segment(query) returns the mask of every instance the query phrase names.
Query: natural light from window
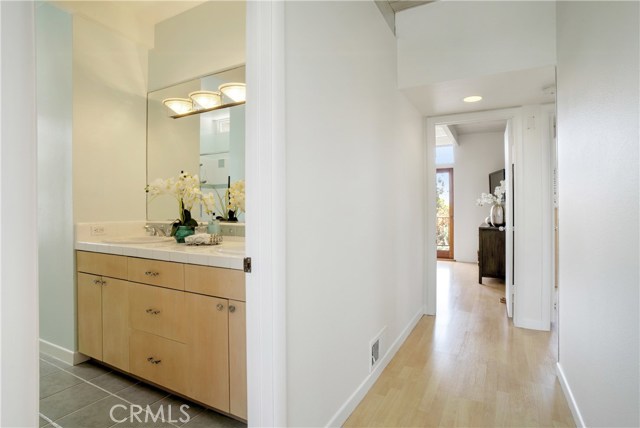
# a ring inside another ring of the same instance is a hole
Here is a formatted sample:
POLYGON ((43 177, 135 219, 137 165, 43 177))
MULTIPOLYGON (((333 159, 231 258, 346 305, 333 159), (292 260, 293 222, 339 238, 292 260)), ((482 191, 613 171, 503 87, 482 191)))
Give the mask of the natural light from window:
POLYGON ((453 145, 442 145, 440 146, 436 146, 436 165, 452 165, 454 162, 454 154, 453 145))

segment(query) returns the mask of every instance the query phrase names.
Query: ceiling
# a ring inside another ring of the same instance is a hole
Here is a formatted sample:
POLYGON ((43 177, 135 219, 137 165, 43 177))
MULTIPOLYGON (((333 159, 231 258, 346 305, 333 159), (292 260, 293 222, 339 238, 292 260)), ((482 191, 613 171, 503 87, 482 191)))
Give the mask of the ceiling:
POLYGON ((51 0, 51 3, 72 14, 81 16, 99 23, 129 39, 151 48, 154 44, 154 28, 156 24, 186 11, 205 2, 204 0, 166 1, 158 0, 144 1, 110 1, 88 0, 84 1, 62 0, 51 0))
POLYGON ((402 89, 406 96, 411 101, 421 114, 428 116, 439 116, 451 114, 498 109, 533 104, 555 103, 555 95, 547 92, 544 88, 555 84, 555 66, 548 66, 539 68, 515 71, 473 78, 440 82, 433 84, 402 89), (469 95, 479 95, 484 98, 479 102, 473 103, 466 103, 461 100, 469 95))
POLYGON ((425 4, 433 2, 434 0, 421 1, 415 0, 387 0, 392 10, 396 13, 401 11, 407 9, 425 4))
POLYGON ((506 126, 506 120, 499 120, 497 121, 492 121, 469 123, 450 125, 449 126, 454 129, 455 134, 459 136, 467 134, 484 133, 490 133, 499 132, 504 133, 506 126))

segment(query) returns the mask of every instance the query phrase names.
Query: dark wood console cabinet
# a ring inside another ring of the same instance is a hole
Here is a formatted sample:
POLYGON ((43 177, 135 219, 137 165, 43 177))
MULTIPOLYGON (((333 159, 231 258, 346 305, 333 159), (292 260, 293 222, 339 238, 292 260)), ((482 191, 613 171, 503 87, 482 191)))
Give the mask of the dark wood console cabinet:
POLYGON ((478 255, 479 277, 479 283, 482 284, 482 278, 486 277, 498 278, 505 279, 505 231, 500 231, 498 227, 483 225, 479 227, 479 246, 478 255))

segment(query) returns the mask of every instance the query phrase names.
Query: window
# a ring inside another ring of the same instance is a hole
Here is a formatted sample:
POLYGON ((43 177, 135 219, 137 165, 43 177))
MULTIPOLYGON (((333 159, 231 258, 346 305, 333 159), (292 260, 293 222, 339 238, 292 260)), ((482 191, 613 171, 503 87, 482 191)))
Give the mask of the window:
POLYGON ((449 144, 450 145, 442 145, 436 146, 436 165, 449 165, 454 163, 454 152, 453 145, 449 144))

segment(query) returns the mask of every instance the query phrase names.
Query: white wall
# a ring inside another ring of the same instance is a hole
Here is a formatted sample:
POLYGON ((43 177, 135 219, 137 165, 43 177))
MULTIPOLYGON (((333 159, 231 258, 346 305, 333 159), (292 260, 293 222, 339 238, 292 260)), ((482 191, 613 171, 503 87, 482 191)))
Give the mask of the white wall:
POLYGON ((85 18, 75 16, 73 20, 73 186, 75 222, 140 220, 146 218, 146 201, 144 189, 146 184, 146 104, 147 82, 147 49, 85 18))
POLYGON ((504 133, 479 133, 458 135, 459 145, 454 147, 455 156, 454 179, 454 256, 457 261, 477 263, 478 239, 478 228, 489 215, 490 206, 478 207, 475 202, 480 197, 480 193, 489 193, 489 173, 504 168, 504 133))
POLYGON ((348 400, 369 377, 369 341, 386 326, 381 351, 383 355, 422 310, 422 290, 424 279, 424 193, 422 125, 420 116, 396 88, 395 39, 373 2, 286 2, 286 43, 287 245, 287 332, 288 426, 323 426, 329 423, 340 425, 361 396, 348 400))
POLYGON ((559 316, 560 366, 582 418, 585 426, 640 426, 639 357, 639 255, 639 105, 639 4, 635 2, 562 2, 558 2, 558 136, 560 240, 559 316))
POLYGON ((396 14, 396 29, 398 40, 398 61, 399 87, 404 88, 446 81, 476 77, 555 64, 555 3, 534 1, 491 2, 487 1, 447 1, 433 3, 410 9, 396 14))
POLYGON ((0 2, 1 73, 0 88, 1 99, 0 192, 0 235, 1 239, 0 256, 0 276, 1 280, 0 309, 1 340, 0 347, 0 425, 4 427, 37 427, 38 419, 37 415, 39 391, 38 359, 37 270, 37 235, 35 226, 37 222, 36 177, 35 46, 34 6, 32 2, 0 2))
POLYGON ((75 303, 73 235, 72 161, 72 19, 70 15, 47 3, 39 3, 36 12, 38 132, 38 250, 40 317, 40 338, 69 350, 76 350, 75 319, 75 303))
POLYGON ((149 51, 149 91, 155 90, 194 78, 240 65, 245 64, 246 26, 246 3, 242 1, 212 1, 203 4, 174 17, 157 24, 155 28, 155 47, 149 51))

